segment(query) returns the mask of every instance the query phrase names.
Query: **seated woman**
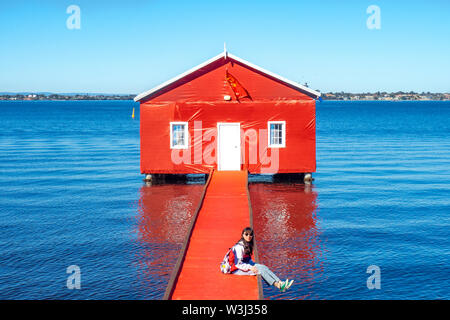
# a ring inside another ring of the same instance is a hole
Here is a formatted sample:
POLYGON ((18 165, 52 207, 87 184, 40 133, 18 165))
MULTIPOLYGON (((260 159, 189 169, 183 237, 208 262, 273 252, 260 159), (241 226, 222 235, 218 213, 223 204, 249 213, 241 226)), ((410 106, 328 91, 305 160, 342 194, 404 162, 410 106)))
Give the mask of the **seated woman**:
POLYGON ((242 231, 242 237, 232 249, 235 255, 234 268, 235 270, 230 273, 237 275, 261 275, 265 282, 276 287, 282 291, 284 291, 290 288, 293 282, 293 280, 286 279, 286 281, 282 281, 266 266, 261 264, 257 264, 250 259, 253 252, 253 238, 254 234, 252 228, 248 227, 242 231))

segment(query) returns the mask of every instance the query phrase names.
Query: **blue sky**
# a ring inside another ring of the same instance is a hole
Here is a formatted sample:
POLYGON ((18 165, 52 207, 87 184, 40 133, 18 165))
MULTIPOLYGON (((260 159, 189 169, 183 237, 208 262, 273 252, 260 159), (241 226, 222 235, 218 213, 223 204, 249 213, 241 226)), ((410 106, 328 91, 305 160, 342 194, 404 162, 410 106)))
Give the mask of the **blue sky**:
POLYGON ((271 71, 324 92, 333 91, 363 92, 370 91, 412 91, 450 92, 450 0, 421 1, 405 0, 387 1, 284 1, 246 0, 210 1, 130 0, 126 1, 64 0, 45 1, 27 0, 0 0, 0 92, 8 91, 17 92, 23 91, 137 93, 147 90, 222 52, 225 41, 229 52, 271 71), (72 4, 80 7, 81 29, 72 31, 65 26, 70 15, 65 11, 72 4), (367 28, 366 22, 370 15, 365 12, 371 4, 380 7, 381 26, 379 30, 367 28))

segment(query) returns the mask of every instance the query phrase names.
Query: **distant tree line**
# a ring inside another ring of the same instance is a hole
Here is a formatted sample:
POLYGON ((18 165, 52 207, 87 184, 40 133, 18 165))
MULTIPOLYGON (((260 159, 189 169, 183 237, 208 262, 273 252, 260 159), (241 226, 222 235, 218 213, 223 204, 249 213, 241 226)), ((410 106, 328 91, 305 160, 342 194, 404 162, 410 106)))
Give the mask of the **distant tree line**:
POLYGON ((379 92, 381 91, 370 93, 371 92, 355 93, 342 92, 333 92, 323 93, 322 96, 323 99, 334 100, 450 100, 450 93, 435 93, 427 92, 417 93, 413 91, 407 92, 400 91, 396 92, 379 92))
POLYGON ((137 95, 131 94, 126 95, 116 94, 109 95, 105 94, 45 94, 4 94, 0 96, 0 100, 131 100, 137 95))

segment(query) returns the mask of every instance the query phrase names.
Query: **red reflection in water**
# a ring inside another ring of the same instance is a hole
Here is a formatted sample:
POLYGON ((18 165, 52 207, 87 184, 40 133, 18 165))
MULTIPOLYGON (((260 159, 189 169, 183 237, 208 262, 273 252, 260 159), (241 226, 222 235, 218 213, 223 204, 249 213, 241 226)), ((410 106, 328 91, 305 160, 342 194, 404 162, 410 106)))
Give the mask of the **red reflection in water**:
POLYGON ((203 184, 162 184, 145 186, 140 189, 140 195, 137 220, 137 232, 139 247, 138 258, 139 276, 145 297, 161 299, 173 267, 176 261, 194 212, 198 205, 203 188, 203 184))
POLYGON ((249 188, 253 211, 255 233, 258 245, 258 249, 261 262, 269 267, 283 280, 287 277, 295 280, 295 284, 289 292, 281 293, 273 287, 264 286, 264 294, 266 298, 273 299, 279 298, 286 299, 292 299, 313 298, 310 293, 314 282, 319 281, 323 273, 322 267, 320 242, 318 238, 316 222, 317 194, 311 187, 300 184, 264 184, 251 184, 249 188))
POLYGON ((176 244, 181 244, 183 241, 192 216, 199 202, 203 186, 199 184, 195 185, 177 184, 166 184, 162 185, 143 186, 140 191, 141 193, 139 205, 140 220, 139 225, 139 230, 140 240, 147 242, 160 242, 176 244))

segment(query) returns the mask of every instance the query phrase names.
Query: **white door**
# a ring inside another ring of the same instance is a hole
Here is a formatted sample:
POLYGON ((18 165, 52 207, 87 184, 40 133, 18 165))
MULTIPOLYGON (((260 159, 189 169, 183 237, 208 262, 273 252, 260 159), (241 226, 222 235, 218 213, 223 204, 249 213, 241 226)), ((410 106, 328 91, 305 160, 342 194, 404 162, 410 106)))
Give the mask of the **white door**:
POLYGON ((240 123, 218 123, 218 170, 224 171, 227 170, 240 170, 241 165, 240 128, 240 123))

